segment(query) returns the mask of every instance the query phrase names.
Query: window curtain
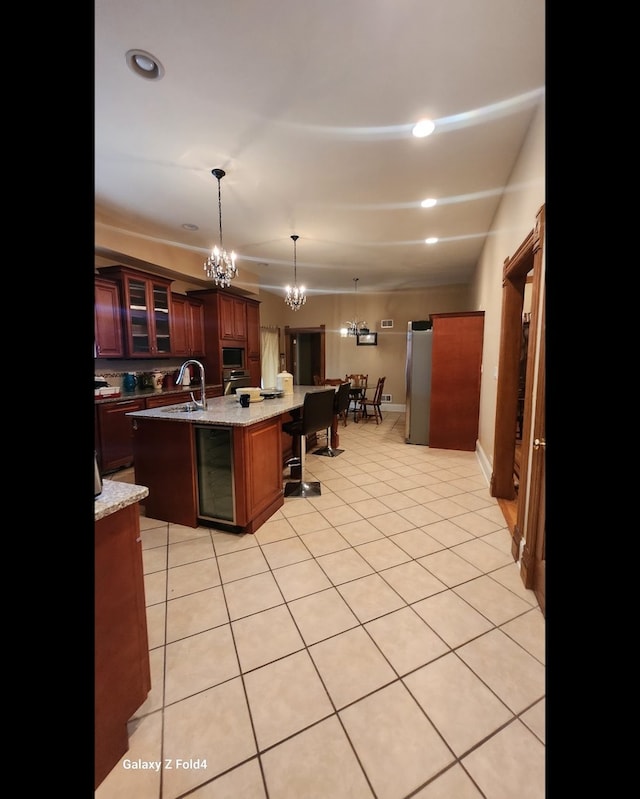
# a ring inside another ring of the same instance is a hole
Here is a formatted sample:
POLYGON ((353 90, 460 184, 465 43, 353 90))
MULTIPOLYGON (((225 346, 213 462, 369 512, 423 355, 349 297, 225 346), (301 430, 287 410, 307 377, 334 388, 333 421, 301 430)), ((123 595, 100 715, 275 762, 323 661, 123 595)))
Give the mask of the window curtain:
POLYGON ((279 368, 279 329, 276 327, 260 327, 261 343, 261 358, 262 380, 262 388, 270 388, 276 386, 276 378, 279 368))

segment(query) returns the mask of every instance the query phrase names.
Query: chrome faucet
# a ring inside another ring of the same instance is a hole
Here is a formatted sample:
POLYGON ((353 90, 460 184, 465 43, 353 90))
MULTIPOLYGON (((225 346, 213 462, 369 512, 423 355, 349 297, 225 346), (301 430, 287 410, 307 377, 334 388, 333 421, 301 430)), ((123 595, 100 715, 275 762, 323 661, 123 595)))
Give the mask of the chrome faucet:
POLYGON ((205 372, 203 364, 199 361, 194 359, 189 359, 181 365, 176 382, 181 385, 185 369, 188 365, 193 364, 199 367, 200 371, 201 395, 201 401, 196 400, 192 390, 190 393, 191 398, 197 409, 207 410, 205 382, 205 372))

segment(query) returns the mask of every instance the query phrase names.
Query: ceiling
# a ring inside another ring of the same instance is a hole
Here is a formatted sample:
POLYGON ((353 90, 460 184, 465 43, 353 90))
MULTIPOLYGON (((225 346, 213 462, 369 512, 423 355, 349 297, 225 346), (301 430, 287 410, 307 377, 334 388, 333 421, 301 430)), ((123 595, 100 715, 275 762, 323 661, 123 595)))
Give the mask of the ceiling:
POLYGON ((287 0, 218 0, 95 0, 95 217, 109 229, 177 248, 205 259, 219 239, 218 185, 210 170, 224 168, 221 189, 223 244, 236 252, 238 268, 255 274, 262 290, 280 292, 293 278, 293 234, 297 234, 297 279, 309 293, 352 291, 357 276, 359 293, 467 283, 471 278, 538 104, 545 99, 545 4, 540 0, 287 0), (127 66, 125 53, 137 48, 156 55, 165 70, 156 82, 139 77, 127 66), (414 138, 411 126, 424 117, 436 123, 432 136, 414 138), (421 208, 422 199, 437 198, 436 207, 421 208), (435 245, 424 244, 428 236, 439 237, 435 245))

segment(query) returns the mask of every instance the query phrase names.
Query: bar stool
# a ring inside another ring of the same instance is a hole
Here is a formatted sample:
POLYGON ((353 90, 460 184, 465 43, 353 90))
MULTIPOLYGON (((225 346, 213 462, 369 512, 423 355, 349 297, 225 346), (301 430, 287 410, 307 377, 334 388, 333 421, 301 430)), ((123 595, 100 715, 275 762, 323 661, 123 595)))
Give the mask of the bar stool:
POLYGON ((302 413, 300 418, 282 424, 282 430, 292 436, 298 438, 298 446, 299 458, 291 459, 288 463, 292 465, 299 465, 295 461, 299 460, 300 470, 300 481, 287 482, 284 493, 285 497, 304 497, 321 496, 321 488, 319 482, 306 483, 304 479, 304 445, 307 435, 318 432, 331 426, 334 414, 335 390, 331 388, 326 390, 315 392, 307 392, 304 399, 302 413))
MULTIPOLYGON (((346 416, 350 401, 350 384, 346 382, 340 384, 338 389, 335 393, 334 400, 334 418, 338 418, 342 417, 346 427, 346 416)), ((315 450, 310 454, 332 457, 335 457, 341 454, 344 450, 331 448, 331 430, 327 427, 327 445, 321 449, 315 450)))

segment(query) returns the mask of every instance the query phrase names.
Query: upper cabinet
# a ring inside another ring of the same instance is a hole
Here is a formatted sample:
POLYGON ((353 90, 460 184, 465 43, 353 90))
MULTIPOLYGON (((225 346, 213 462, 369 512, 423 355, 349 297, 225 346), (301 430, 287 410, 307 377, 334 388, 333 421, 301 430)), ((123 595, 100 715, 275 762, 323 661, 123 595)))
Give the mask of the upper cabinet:
POLYGON ((172 355, 184 357, 195 357, 205 355, 204 307, 202 301, 183 295, 172 293, 171 298, 171 331, 172 355))
POLYGON ((246 299, 227 294, 218 294, 219 308, 219 334, 221 339, 239 341, 245 341, 247 337, 246 299))
POLYGON ((119 279, 122 295, 122 307, 124 330, 125 356, 133 358, 168 357, 172 355, 170 328, 171 304, 170 280, 119 266, 100 268, 100 273, 119 279))
POLYGON ((120 307, 119 288, 116 282, 99 278, 95 278, 94 311, 95 357, 101 357, 114 358, 123 357, 124 353, 120 307))

